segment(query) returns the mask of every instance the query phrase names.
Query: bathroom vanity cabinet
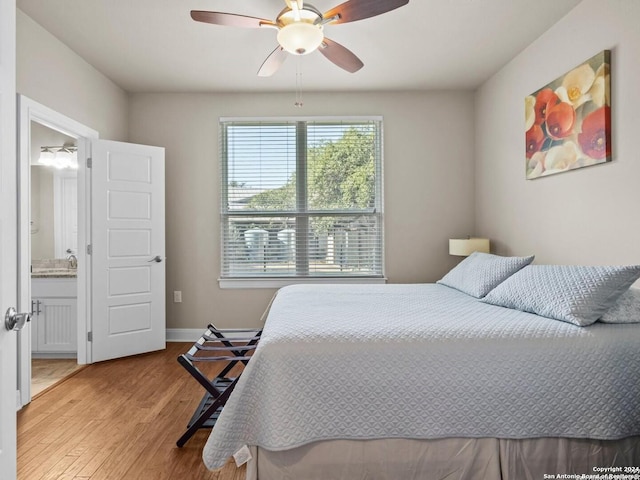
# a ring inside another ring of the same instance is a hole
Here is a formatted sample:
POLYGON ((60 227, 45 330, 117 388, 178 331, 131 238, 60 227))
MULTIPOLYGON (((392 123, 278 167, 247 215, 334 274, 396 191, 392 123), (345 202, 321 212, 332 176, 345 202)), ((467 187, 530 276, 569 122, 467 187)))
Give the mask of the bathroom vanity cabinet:
POLYGON ((32 278, 32 317, 31 321, 32 341, 32 353, 36 356, 41 355, 54 357, 75 356, 77 351, 77 278, 64 278, 46 277, 44 278, 32 278))

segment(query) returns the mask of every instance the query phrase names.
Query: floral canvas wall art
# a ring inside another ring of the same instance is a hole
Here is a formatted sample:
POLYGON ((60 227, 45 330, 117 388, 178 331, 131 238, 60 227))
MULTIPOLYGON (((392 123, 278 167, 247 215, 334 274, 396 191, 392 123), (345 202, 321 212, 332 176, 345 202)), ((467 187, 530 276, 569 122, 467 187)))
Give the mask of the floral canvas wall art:
POLYGON ((610 51, 606 50, 601 52, 577 67, 525 98, 526 178, 532 179, 611 161, 610 61, 610 51))

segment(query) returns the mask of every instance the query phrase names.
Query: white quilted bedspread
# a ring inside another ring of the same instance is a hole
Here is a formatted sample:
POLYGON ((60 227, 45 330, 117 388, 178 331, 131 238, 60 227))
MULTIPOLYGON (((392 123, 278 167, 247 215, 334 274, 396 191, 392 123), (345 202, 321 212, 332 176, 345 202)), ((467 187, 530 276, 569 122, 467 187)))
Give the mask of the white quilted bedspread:
POLYGON ((443 285, 425 284, 421 285, 337 285, 291 286, 280 290, 271 308, 259 346, 223 411, 204 449, 203 457, 208 468, 218 468, 243 445, 256 445, 271 450, 284 450, 315 441, 334 439, 478 437, 520 438, 548 436, 611 439, 640 434, 640 324, 578 326, 488 304, 443 285))

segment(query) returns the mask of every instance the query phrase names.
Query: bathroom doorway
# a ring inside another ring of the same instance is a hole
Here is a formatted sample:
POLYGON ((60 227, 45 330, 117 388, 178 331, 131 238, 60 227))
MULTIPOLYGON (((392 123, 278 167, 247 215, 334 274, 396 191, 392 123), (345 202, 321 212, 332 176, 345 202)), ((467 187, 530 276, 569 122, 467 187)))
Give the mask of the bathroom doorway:
POLYGON ((33 335, 44 342, 49 357, 72 353, 71 340, 77 345, 76 358, 80 365, 163 349, 166 345, 165 222, 164 148, 99 139, 98 132, 24 96, 18 96, 18 152, 19 158, 18 205, 19 243, 18 266, 18 311, 36 311, 46 318, 40 322, 28 322, 18 336, 18 385, 20 404, 25 405, 31 401, 31 355, 33 335), (78 161, 77 178, 66 187, 65 175, 58 175, 61 192, 68 192, 75 188, 77 215, 71 214, 59 229, 60 242, 54 239, 54 257, 51 263, 38 266, 56 277, 56 282, 33 277, 31 252, 32 228, 43 225, 31 225, 31 162, 45 152, 45 161, 52 161, 46 146, 61 147, 53 150, 74 153, 73 145, 31 145, 31 132, 37 123, 76 140, 78 161), (40 325, 49 326, 48 316, 76 318, 75 327, 69 321, 64 338, 44 337, 40 325), (65 229, 78 235, 64 236, 65 229))
POLYGON ((77 247, 86 243, 86 227, 87 169, 77 158, 86 158, 86 145, 91 139, 99 137, 97 132, 49 108, 23 96, 18 96, 19 197, 18 206, 19 228, 18 290, 20 311, 31 311, 33 320, 18 334, 18 387, 21 405, 27 405, 32 397, 32 358, 46 365, 35 365, 36 375, 45 370, 35 387, 40 388, 41 380, 51 383, 51 378, 65 377, 71 367, 75 369, 88 362, 86 335, 88 318, 86 313, 87 293, 87 268, 85 252, 77 247), (62 369, 56 363, 70 363, 62 369))

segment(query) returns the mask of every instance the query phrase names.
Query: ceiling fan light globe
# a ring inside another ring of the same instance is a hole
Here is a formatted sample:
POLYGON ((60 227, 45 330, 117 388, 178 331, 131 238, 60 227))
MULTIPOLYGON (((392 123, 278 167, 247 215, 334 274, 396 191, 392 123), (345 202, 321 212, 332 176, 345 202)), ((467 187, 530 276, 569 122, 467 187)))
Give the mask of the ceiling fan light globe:
POLYGON ((321 44, 324 38, 321 25, 316 25, 304 22, 295 22, 283 26, 278 32, 277 39, 282 48, 288 52, 295 55, 306 55, 316 50, 321 44))

